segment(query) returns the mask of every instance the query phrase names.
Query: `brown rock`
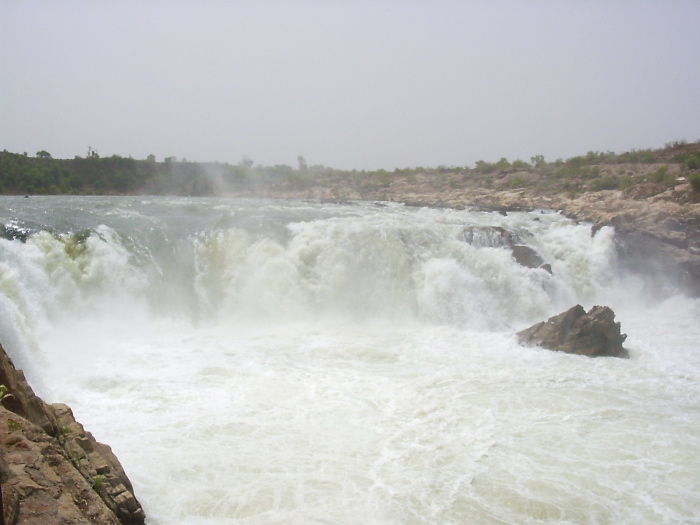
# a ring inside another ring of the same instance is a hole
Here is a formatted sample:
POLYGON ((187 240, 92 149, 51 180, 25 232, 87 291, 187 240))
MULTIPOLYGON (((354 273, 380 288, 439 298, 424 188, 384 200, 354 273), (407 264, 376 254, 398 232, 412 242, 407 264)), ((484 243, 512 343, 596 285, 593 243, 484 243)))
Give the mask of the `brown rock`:
POLYGON ((627 336, 620 333, 620 323, 614 321, 615 314, 609 307, 601 306, 594 306, 587 314, 581 305, 577 305, 568 310, 543 322, 538 323, 522 331, 517 334, 519 342, 524 345, 535 345, 552 350, 594 357, 606 356, 619 357, 629 357, 628 352, 621 346, 627 336))
POLYGON ((145 515, 139 502, 134 496, 132 486, 119 461, 108 446, 99 442, 76 421, 69 407, 62 404, 48 405, 34 394, 21 371, 16 369, 0 345, 0 384, 6 385, 10 394, 0 408, 0 481, 2 485, 2 498, 6 524, 14 523, 43 525, 96 523, 112 525, 141 524, 145 522, 145 515))
POLYGON ((92 434, 86 431, 82 425, 76 421, 70 408, 64 404, 54 404, 50 406, 54 411, 61 433, 61 438, 65 450, 71 453, 77 468, 86 480, 90 481, 99 493, 105 503, 124 524, 136 524, 144 522, 145 516, 140 504, 133 494, 133 487, 122 466, 109 446, 96 441, 92 434), (106 490, 97 490, 98 485, 106 490))
MULTIPOLYGON (((108 525, 117 525, 121 523, 66 456, 57 440, 47 434, 39 427, 24 418, 0 407, 0 428, 9 430, 4 436, 5 458, 13 475, 3 486, 3 492, 10 491, 18 496, 15 510, 16 522, 25 525, 73 524, 96 523, 108 525)), ((11 522, 6 515, 7 524, 11 522)))
POLYGON ((11 395, 3 401, 3 406, 9 410, 24 417, 40 427, 50 435, 55 435, 57 428, 55 419, 42 400, 36 395, 28 384, 22 370, 17 370, 9 357, 0 345, 0 384, 5 385, 11 395))

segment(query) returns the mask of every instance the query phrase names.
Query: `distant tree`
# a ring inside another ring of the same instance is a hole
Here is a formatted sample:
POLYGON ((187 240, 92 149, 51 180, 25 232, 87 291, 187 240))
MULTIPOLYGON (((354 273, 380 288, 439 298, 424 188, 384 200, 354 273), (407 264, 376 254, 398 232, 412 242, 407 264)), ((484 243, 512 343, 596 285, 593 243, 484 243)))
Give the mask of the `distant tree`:
POLYGON ((41 150, 36 153, 36 157, 39 158, 45 158, 49 159, 52 158, 51 154, 45 150, 41 150))
POLYGON ((151 154, 147 156, 146 160, 150 163, 155 163, 156 161, 156 157, 152 154, 151 154))
POLYGON ((545 165, 546 164, 545 157, 542 155, 536 155, 532 157, 531 158, 531 163, 536 167, 540 167, 545 165))
POLYGON ((241 160, 238 165, 243 168, 248 169, 252 168, 254 163, 253 160, 246 156, 243 156, 241 160))
POLYGON ((298 164, 298 168, 300 172, 304 172, 308 171, 308 166, 306 161, 304 157, 302 156, 298 156, 297 158, 298 164))
POLYGON ((492 163, 489 163, 485 161, 481 160, 480 160, 476 162, 476 170, 482 173, 488 173, 493 172, 496 166, 492 163))
POLYGON ((519 159, 516 159, 516 160, 512 162, 512 167, 517 168, 529 168, 530 166, 528 163, 519 159))

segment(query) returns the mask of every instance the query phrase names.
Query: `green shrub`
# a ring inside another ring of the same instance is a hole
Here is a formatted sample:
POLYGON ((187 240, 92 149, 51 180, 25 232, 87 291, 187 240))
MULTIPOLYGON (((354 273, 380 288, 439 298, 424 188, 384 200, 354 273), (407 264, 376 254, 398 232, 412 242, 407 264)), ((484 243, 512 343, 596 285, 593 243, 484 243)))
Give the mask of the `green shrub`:
POLYGON ((645 150, 632 150, 628 152, 620 154, 616 157, 617 163, 640 163, 649 164, 654 163, 657 159, 657 155, 652 150, 649 149, 645 150))
POLYGON ((690 174, 688 178, 690 182, 691 185, 695 191, 700 192, 700 172, 695 172, 690 174))
POLYGON ((649 176, 650 181, 670 186, 674 185, 676 181, 676 176, 669 172, 667 166, 663 166, 659 168, 649 176))
POLYGON ((686 156, 683 161, 686 167, 691 170, 700 169, 700 150, 686 156))
POLYGON ((512 167, 522 169, 532 167, 528 163, 519 159, 516 160, 511 163, 512 167))
POLYGON ((476 170, 482 173, 489 173, 495 170, 497 168, 494 164, 486 162, 482 160, 480 160, 476 162, 476 170))
POLYGON ((620 180, 617 176, 611 175, 607 175, 599 179, 592 181, 590 188, 592 191, 611 190, 620 188, 620 180))
POLYGON ((91 483, 93 488, 96 492, 100 492, 104 486, 105 478, 103 475, 96 475, 93 479, 92 477, 91 483))
POLYGON ((635 182, 633 177, 626 175, 627 176, 623 176, 620 180, 619 188, 623 190, 628 188, 634 185, 635 182))
POLYGON ((506 183, 509 188, 511 188, 524 187, 528 185, 528 180, 520 176, 516 176, 512 178, 506 183))

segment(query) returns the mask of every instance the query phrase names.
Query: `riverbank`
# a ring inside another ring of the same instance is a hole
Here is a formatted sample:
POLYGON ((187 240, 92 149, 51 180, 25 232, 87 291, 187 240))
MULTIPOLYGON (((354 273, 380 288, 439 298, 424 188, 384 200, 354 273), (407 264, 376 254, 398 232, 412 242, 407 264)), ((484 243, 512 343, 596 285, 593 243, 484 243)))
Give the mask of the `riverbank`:
POLYGON ((17 370, 0 344, 0 383, 3 387, 0 420, 2 439, 0 446, 0 480, 2 488, 2 525, 43 525, 97 523, 107 525, 136 525, 144 523, 145 515, 140 504, 133 494, 133 488, 119 461, 108 446, 99 442, 76 421, 70 408, 62 404, 47 404, 32 391, 21 370, 17 370))
POLYGON ((286 199, 312 199, 342 202, 356 200, 394 201, 414 206, 461 208, 472 207, 502 212, 539 209, 554 209, 578 220, 615 227, 622 264, 630 270, 655 274, 661 284, 676 284, 694 295, 700 295, 700 193, 690 182, 683 164, 676 162, 644 164, 602 164, 595 167, 598 180, 609 180, 617 173, 626 176, 629 184, 623 189, 583 188, 583 179, 574 184, 579 190, 571 190, 572 184, 551 184, 550 179, 532 168, 510 168, 479 175, 473 169, 467 173, 451 171, 444 172, 428 171, 405 177, 398 175, 387 177, 384 184, 359 184, 351 176, 319 179, 300 188, 279 184, 228 194, 237 197, 262 197, 286 199))

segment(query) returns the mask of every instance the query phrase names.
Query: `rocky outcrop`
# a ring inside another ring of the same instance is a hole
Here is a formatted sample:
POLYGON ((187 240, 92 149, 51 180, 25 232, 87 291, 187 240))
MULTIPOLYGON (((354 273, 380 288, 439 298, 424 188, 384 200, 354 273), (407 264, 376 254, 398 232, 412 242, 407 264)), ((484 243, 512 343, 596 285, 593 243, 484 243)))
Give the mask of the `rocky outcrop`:
POLYGON ((594 306, 587 313, 581 305, 576 305, 568 310, 545 321, 541 322, 517 333, 518 341, 524 345, 536 345, 551 350, 594 357, 608 356, 617 357, 630 357, 627 351, 622 345, 626 338, 626 334, 621 334, 620 323, 614 321, 615 313, 607 306, 594 306))
POLYGON ((100 443, 76 421, 69 407, 62 404, 48 405, 36 395, 28 384, 21 370, 16 370, 11 360, 0 345, 0 384, 7 386, 7 394, 0 407, 0 425, 2 440, 0 444, 0 469, 5 523, 34 524, 38 525, 99 523, 112 525, 143 524, 146 516, 134 495, 132 486, 117 458, 108 446, 100 443))
POLYGON ((534 249, 529 246, 525 245, 518 235, 499 226, 467 226, 463 232, 464 240, 468 243, 478 248, 485 247, 504 248, 510 250, 516 262, 522 266, 534 269, 541 268, 551 273, 551 268, 534 249))
POLYGON ((659 217, 656 223, 641 227, 637 219, 629 217, 617 217, 610 223, 615 227, 618 253, 622 264, 625 268, 634 272, 653 275, 658 285, 678 285, 687 292, 695 296, 700 296, 700 218, 683 219, 671 217, 659 217))

